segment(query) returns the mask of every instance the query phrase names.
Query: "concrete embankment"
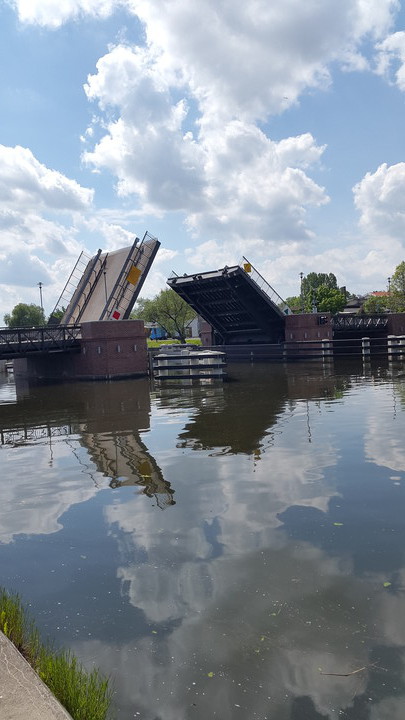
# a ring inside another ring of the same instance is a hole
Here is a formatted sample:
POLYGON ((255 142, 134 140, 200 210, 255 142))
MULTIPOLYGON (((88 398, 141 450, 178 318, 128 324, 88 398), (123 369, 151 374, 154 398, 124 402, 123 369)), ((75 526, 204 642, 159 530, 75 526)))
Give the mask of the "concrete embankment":
POLYGON ((72 720, 71 716, 60 704, 28 663, 9 640, 0 631, 0 720, 72 720))

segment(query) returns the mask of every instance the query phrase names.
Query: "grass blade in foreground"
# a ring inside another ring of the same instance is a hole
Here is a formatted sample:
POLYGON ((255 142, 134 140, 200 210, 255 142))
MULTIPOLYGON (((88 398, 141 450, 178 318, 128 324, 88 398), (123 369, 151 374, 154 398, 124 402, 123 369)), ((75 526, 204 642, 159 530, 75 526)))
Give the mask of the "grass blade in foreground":
POLYGON ((17 594, 11 594, 0 588, 0 629, 23 655, 55 696, 71 715, 74 720, 106 720, 111 702, 112 696, 112 690, 108 678, 101 675, 97 669, 87 672, 78 660, 68 651, 55 651, 51 648, 41 643, 38 631, 17 594))

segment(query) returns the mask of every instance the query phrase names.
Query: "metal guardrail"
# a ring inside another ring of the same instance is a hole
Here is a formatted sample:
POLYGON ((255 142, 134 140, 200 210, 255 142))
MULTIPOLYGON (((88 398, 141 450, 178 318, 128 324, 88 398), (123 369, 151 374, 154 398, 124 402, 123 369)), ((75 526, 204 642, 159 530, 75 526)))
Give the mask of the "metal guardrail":
POLYGON ((298 360, 319 360, 330 361, 334 359, 347 357, 368 358, 380 357, 390 359, 397 359, 405 363, 405 336, 387 336, 389 337, 371 338, 329 339, 297 340, 291 340, 275 344, 259 344, 204 346, 204 349, 213 350, 221 350, 225 352, 228 364, 236 362, 286 362, 298 360))
POLYGON ((24 357, 33 353, 45 353, 68 350, 79 345, 79 341, 81 336, 81 325, 65 326, 58 325, 35 328, 10 328, 0 330, 0 359, 9 359, 19 357, 24 357))
POLYGON ((119 313, 117 318, 128 319, 133 306, 137 298, 160 245, 160 243, 156 238, 146 231, 141 242, 137 237, 130 250, 119 274, 112 291, 100 315, 99 320, 110 319, 115 317, 114 312, 119 313), (134 267, 140 271, 140 275, 135 284, 128 280, 129 271, 134 267))
POLYGON ((86 295, 86 305, 90 297, 92 290, 95 284, 94 277, 91 281, 92 274, 99 263, 99 259, 102 252, 100 248, 97 253, 93 258, 82 252, 79 257, 57 302, 48 320, 48 324, 60 324, 55 314, 59 309, 63 314, 62 319, 64 324, 73 324, 78 322, 84 307, 80 308, 77 313, 77 306, 80 295, 78 292, 79 285, 84 289, 88 283, 88 289, 86 295), (76 303, 72 302, 76 295, 76 303), (72 319, 73 314, 76 316, 72 319))
POLYGON ((291 308, 288 305, 274 289, 256 269, 244 255, 239 265, 240 267, 246 271, 249 276, 254 282, 271 301, 280 310, 282 314, 292 314, 291 308), (249 270, 245 270, 248 265, 249 270))

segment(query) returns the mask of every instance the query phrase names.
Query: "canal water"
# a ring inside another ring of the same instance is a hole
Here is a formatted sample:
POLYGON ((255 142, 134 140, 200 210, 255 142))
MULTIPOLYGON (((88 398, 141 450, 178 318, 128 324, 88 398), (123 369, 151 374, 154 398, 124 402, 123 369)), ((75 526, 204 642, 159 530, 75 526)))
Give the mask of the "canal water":
POLYGON ((342 364, 327 368, 317 365, 251 365, 229 367, 230 382, 215 386, 151 388, 147 379, 33 388, 17 387, 3 375, 0 385, 0 584, 19 593, 28 604, 43 636, 74 651, 87 667, 97 666, 111 676, 115 691, 113 711, 118 720, 137 718, 144 720, 320 720, 336 718, 355 720, 403 720, 405 713, 405 366, 342 364))

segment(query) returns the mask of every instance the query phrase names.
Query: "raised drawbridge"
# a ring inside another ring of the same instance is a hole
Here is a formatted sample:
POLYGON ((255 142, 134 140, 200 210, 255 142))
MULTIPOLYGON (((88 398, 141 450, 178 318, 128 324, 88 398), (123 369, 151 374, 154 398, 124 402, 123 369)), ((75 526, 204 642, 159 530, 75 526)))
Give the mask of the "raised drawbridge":
POLYGON ((179 276, 174 273, 167 281, 170 287, 174 290, 202 317, 213 327, 217 341, 226 344, 267 343, 275 343, 284 340, 285 315, 292 313, 287 304, 244 256, 240 264, 215 271, 179 276))

